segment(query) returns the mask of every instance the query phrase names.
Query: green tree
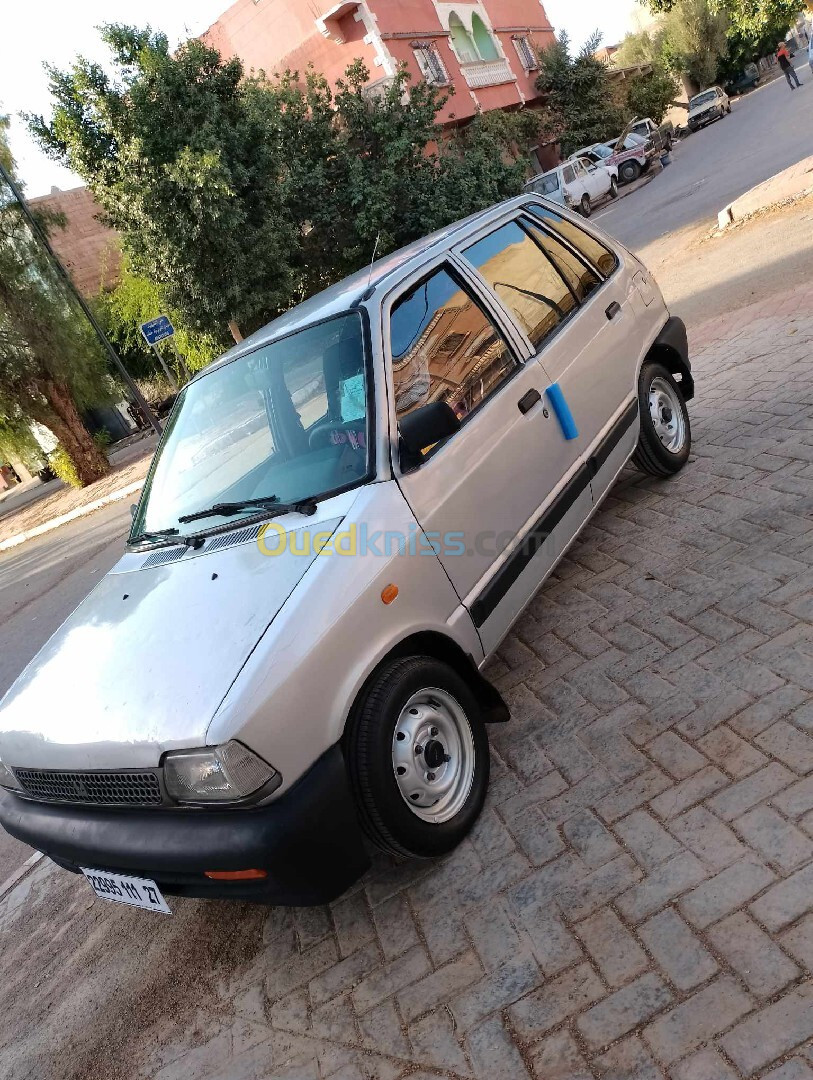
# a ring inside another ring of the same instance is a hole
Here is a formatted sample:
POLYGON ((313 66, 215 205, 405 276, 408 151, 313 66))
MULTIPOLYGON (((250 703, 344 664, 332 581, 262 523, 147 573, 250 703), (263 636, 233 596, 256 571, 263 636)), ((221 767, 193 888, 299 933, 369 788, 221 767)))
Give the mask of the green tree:
MULTIPOLYGON (((802 7, 800 0, 709 0, 704 6, 709 10, 705 20, 715 39, 710 53, 717 52, 721 71, 732 75, 741 69, 743 65, 773 51, 777 42, 783 38, 802 7), (726 39, 724 46, 719 50, 719 27, 725 25, 726 39)), ((654 13, 667 15, 669 21, 677 13, 678 20, 690 24, 698 19, 698 13, 692 5, 686 6, 685 0, 642 0, 654 13)), ((705 76, 711 65, 711 58, 707 57, 700 69, 705 76)), ((695 79, 702 86, 714 79, 716 72, 705 80, 695 79)), ((681 51, 679 48, 671 53, 676 63, 681 51)), ((684 55, 700 52, 695 45, 695 50, 684 50, 684 55)), ((672 37, 680 36, 673 22, 672 37)))
POLYGON ((602 37, 597 33, 593 34, 576 55, 571 55, 568 37, 564 34, 540 53, 540 69, 535 86, 547 95, 546 134, 560 140, 564 157, 583 146, 619 134, 625 119, 623 110, 613 101, 607 67, 594 56, 602 37))
POLYGON ((632 80, 629 85, 627 104, 630 115, 637 117, 651 117, 656 124, 660 124, 676 96, 678 87, 676 77, 659 63, 655 62, 652 73, 632 80))
POLYGON ((690 95, 715 82, 720 63, 727 54, 729 21, 726 12, 718 7, 714 8, 708 0, 675 0, 664 17, 662 44, 662 60, 667 69, 682 77, 687 91, 690 95))
POLYGON ((141 324, 161 314, 168 314, 173 323, 177 348, 190 370, 199 370, 213 360, 221 349, 219 341, 201 332, 191 331, 185 327, 179 314, 169 307, 160 287, 146 278, 136 275, 125 258, 118 283, 114 289, 100 294, 96 299, 96 309, 108 336, 127 361, 128 369, 140 377, 155 374, 157 366, 153 352, 144 339, 140 329, 141 324))
MULTIPOLYGON (((5 180, 0 180, 0 438, 24 450, 29 443, 24 431, 33 419, 49 429, 69 456, 83 485, 92 482, 108 471, 108 460, 96 445, 81 418, 81 410, 109 395, 110 383, 105 371, 105 363, 89 323, 73 306, 42 247, 30 227, 13 192, 5 180)), ((7 140, 8 119, 0 117, 0 160, 15 179, 14 164, 7 140)))
POLYGON ((53 117, 29 117, 32 130, 48 153, 81 174, 121 236, 134 276, 156 283, 165 302, 187 329, 222 344, 227 328, 249 333, 298 300, 370 261, 375 247, 380 255, 460 216, 519 191, 525 174, 515 147, 527 136, 528 117, 507 118, 501 126, 482 117, 450 141, 443 140, 436 120, 446 96, 422 81, 410 87, 403 69, 376 98, 364 91, 370 73, 357 61, 334 89, 314 71, 245 77, 239 60, 226 60, 196 39, 171 52, 163 35, 115 25, 103 28, 102 35, 110 49, 112 74, 79 58, 68 72, 50 71, 53 117))

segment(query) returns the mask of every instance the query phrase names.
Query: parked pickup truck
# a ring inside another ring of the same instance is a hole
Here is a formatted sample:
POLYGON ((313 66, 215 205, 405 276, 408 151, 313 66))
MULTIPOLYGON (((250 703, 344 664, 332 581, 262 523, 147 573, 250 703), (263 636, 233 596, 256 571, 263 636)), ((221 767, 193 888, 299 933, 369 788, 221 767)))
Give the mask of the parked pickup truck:
POLYGON ((668 153, 672 147, 674 127, 670 122, 657 126, 651 118, 643 118, 633 122, 630 129, 630 133, 644 137, 649 145, 660 153, 668 153))
POLYGON ((586 158, 596 164, 616 168, 619 183, 628 183, 637 179, 650 165, 659 152, 651 147, 641 137, 633 135, 626 128, 620 138, 606 143, 598 143, 577 150, 569 159, 586 158))

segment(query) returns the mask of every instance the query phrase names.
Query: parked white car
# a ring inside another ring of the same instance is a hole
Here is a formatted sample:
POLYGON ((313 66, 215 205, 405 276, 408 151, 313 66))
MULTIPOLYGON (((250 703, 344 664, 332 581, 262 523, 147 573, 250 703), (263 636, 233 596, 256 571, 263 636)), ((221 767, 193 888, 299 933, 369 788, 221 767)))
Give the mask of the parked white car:
POLYGON ((666 477, 685 466, 692 440, 686 402, 694 395, 684 324, 669 313, 649 273, 633 254, 568 211, 530 194, 490 208, 373 264, 280 317, 198 374, 180 393, 150 468, 123 556, 26 668, 0 703, 0 822, 7 831, 86 879, 99 897, 167 913, 171 894, 301 904, 325 903, 342 893, 370 865, 366 839, 401 856, 437 857, 461 842, 481 811, 489 781, 488 723, 508 721, 508 708, 483 672, 486 663, 630 460, 652 475, 666 477))
POLYGON ((714 86, 690 98, 687 121, 687 125, 692 132, 696 131, 717 119, 721 119, 732 111, 729 97, 721 87, 714 86))
POLYGON ((541 195, 559 204, 578 211, 585 217, 589 217, 594 207, 604 199, 618 197, 618 170, 614 164, 606 167, 585 157, 573 157, 554 169, 533 178, 525 183, 525 190, 541 195))

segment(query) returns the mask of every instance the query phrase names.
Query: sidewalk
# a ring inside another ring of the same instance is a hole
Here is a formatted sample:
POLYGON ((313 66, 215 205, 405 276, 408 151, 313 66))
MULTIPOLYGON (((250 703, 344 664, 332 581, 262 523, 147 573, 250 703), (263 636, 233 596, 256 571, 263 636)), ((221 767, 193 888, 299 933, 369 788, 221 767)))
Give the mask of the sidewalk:
POLYGON ((813 156, 809 156, 751 189, 721 210, 718 216, 718 225, 721 230, 730 226, 768 208, 788 204, 813 193, 813 156))
MULTIPOLYGON (((39 535, 68 521, 92 512, 102 506, 132 494, 134 502, 149 467, 157 440, 149 436, 133 447, 128 447, 120 462, 113 461, 109 475, 86 488, 74 489, 60 483, 54 490, 0 518, 0 551, 16 546, 35 535, 39 535), (139 455, 133 460, 133 453, 139 455)), ((55 482, 51 481, 46 487, 50 489, 55 482)))

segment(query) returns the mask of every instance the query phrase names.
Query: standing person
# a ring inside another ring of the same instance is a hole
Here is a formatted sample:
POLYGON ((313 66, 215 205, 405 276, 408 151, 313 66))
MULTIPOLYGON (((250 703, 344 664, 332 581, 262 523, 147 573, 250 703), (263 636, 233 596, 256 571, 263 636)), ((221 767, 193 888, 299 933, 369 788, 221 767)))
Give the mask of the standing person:
POLYGON ((787 49, 785 41, 779 43, 776 55, 779 64, 792 91, 796 88, 802 85, 799 80, 791 61, 790 55, 787 49))

